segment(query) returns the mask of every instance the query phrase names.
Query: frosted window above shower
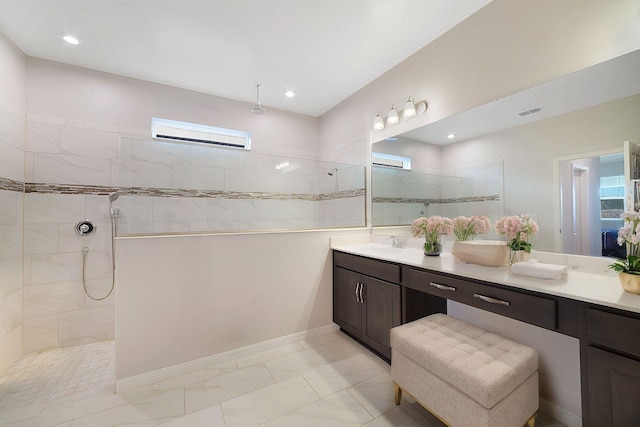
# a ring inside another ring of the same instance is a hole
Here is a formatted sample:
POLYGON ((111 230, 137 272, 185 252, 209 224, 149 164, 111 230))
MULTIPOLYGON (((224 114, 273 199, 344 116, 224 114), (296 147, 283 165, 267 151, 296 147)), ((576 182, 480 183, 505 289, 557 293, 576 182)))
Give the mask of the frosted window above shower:
POLYGON ((159 118, 152 118, 152 138, 159 139, 196 144, 209 144, 215 146, 245 149, 249 150, 251 147, 251 134, 248 132, 192 123, 159 118))

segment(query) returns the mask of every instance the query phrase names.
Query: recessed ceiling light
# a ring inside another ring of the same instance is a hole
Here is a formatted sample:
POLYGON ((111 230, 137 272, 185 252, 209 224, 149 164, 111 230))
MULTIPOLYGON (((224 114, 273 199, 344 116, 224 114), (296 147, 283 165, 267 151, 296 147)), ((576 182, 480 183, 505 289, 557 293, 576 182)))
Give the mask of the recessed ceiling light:
POLYGON ((447 137, 449 140, 450 138, 450 140, 455 138, 455 134, 454 133, 450 133, 447 137))
POLYGON ((67 34, 62 37, 64 41, 65 41, 70 44, 74 45, 78 45, 80 44, 80 40, 76 37, 72 35, 68 34, 67 34))
POLYGON ((285 92, 285 96, 289 98, 293 98, 295 95, 295 94, 292 90, 288 90, 285 92))

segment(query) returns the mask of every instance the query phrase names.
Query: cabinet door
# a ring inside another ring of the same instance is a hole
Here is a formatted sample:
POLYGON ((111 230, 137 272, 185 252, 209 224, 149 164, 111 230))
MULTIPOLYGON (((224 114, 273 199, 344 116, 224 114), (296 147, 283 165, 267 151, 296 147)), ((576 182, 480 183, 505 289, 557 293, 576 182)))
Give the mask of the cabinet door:
POLYGON ((390 329, 401 324, 400 286, 396 285, 376 279, 368 277, 364 277, 365 286, 364 303, 365 309, 362 341, 387 359, 391 358, 390 337, 390 329))
POLYGON ((589 405, 591 418, 590 422, 591 426, 604 427, 623 427, 640 426, 640 406, 637 401, 640 394, 640 362, 589 346, 588 353, 589 387, 589 405))
POLYGON ((363 314, 362 316, 363 305, 359 300, 357 293, 361 275, 352 272, 338 267, 335 267, 334 272, 333 315, 335 323, 339 325, 343 330, 357 338, 361 337, 363 314))

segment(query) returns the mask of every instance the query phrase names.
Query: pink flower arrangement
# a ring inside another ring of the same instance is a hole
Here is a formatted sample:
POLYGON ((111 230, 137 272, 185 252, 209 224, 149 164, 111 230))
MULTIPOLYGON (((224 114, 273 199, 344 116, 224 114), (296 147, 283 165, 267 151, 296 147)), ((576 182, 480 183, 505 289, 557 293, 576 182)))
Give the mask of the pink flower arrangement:
POLYGON ((479 234, 484 234, 489 232, 491 228, 490 220, 485 216, 473 216, 469 217, 459 216, 453 219, 453 231, 458 241, 466 241, 471 240, 479 234))
POLYGON ((530 238, 538 232, 539 230, 538 224, 527 213, 519 216, 509 216, 500 218, 495 224, 495 229, 498 234, 506 236, 510 249, 514 251, 523 250, 527 252, 531 252, 531 247, 530 238))
POLYGON ((425 237, 425 241, 424 250, 425 254, 439 253, 441 249, 440 240, 440 234, 453 234, 453 221, 449 218, 438 216, 431 216, 427 218, 422 217, 415 220, 412 224, 412 233, 414 237, 425 237))

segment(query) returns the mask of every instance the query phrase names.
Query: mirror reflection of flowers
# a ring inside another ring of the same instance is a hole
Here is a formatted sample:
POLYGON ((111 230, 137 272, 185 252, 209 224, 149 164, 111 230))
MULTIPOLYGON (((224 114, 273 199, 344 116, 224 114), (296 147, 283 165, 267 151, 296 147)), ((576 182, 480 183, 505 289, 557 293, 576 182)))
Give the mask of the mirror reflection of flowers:
POLYGON ((618 231, 617 243, 621 246, 626 244, 627 255, 626 259, 622 259, 615 262, 608 267, 617 272, 622 272, 630 274, 640 275, 640 258, 639 254, 640 250, 640 213, 628 211, 622 214, 621 217, 624 221, 624 225, 618 231))
POLYGON ((508 216, 500 218, 495 224, 495 229, 498 234, 503 235, 507 238, 507 244, 511 251, 524 251, 530 254, 532 246, 529 239, 536 234, 539 230, 538 224, 527 213, 519 216, 508 216))
POLYGON ((469 217, 459 216, 453 219, 453 231, 458 241, 465 241, 472 240, 479 234, 483 234, 488 233, 491 229, 490 219, 485 216, 473 216, 469 217))
POLYGON ((425 237, 424 252, 427 253, 436 253, 441 251, 440 236, 444 234, 453 234, 453 221, 449 218, 438 216, 431 216, 427 218, 422 217, 413 221, 411 229, 414 237, 425 237))

